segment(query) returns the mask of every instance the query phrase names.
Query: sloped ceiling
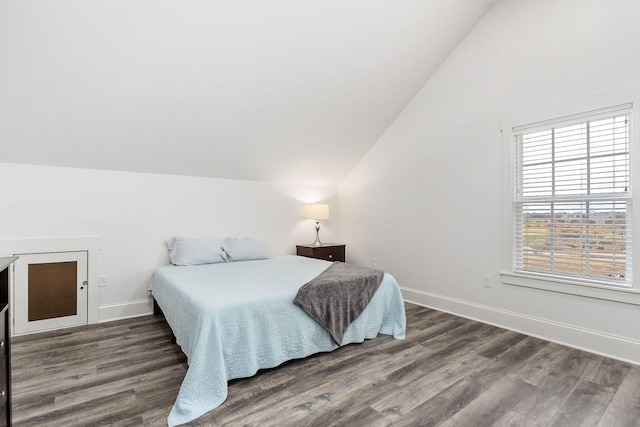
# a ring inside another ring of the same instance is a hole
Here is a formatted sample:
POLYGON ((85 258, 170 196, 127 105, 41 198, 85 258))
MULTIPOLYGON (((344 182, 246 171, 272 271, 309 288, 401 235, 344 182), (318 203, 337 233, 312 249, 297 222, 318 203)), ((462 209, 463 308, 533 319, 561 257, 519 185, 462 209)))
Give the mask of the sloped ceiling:
POLYGON ((7 162, 241 179, 333 185, 345 177, 491 5, 494 0, 218 0, 0 0, 0 162, 7 162))

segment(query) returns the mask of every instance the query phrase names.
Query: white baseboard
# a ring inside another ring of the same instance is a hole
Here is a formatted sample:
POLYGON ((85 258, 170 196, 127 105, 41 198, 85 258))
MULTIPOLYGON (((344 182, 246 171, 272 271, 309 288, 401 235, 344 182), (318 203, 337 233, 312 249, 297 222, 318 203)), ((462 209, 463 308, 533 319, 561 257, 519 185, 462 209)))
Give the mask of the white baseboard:
POLYGON ((414 289, 400 287, 405 301, 481 322, 489 324, 578 349, 630 363, 640 366, 640 341, 571 325, 509 311, 414 289))
POLYGON ((153 303, 151 299, 131 301, 122 303, 103 305, 99 307, 99 323, 105 322, 153 314, 153 303))

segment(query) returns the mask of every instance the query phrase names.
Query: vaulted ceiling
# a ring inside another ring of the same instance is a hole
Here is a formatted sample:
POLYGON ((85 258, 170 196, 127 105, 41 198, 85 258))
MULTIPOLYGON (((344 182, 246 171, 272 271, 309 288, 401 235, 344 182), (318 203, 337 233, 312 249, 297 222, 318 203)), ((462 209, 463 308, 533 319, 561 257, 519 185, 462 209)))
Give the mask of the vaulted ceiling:
POLYGON ((334 0, 312 1, 290 0, 172 0, 0 0, 0 161, 101 169, 331 185, 339 183, 355 166, 495 0, 334 0))

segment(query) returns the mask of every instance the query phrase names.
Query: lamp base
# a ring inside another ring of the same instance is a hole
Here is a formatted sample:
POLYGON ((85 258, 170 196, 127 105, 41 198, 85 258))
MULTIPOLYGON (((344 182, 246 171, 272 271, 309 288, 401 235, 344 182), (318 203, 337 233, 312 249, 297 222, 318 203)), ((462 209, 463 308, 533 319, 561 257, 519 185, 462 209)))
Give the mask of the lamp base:
POLYGON ((319 238, 319 232, 320 226, 319 221, 316 221, 315 230, 316 228, 316 238, 312 245, 316 247, 322 246, 322 244, 319 238))

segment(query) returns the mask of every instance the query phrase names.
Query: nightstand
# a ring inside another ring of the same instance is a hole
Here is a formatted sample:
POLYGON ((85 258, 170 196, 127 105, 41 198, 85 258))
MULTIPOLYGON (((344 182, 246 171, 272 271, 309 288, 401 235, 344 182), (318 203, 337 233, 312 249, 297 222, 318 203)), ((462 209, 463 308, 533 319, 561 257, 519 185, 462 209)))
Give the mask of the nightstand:
POLYGON ((9 271, 11 264, 19 257, 0 257, 0 362, 0 426, 12 426, 11 415, 12 417, 11 408, 12 399, 11 390, 11 355, 10 342, 9 293, 9 271))
POLYGON ((336 261, 345 262, 345 244, 337 244, 327 243, 320 246, 308 245, 297 245, 297 255, 330 261, 336 261))

